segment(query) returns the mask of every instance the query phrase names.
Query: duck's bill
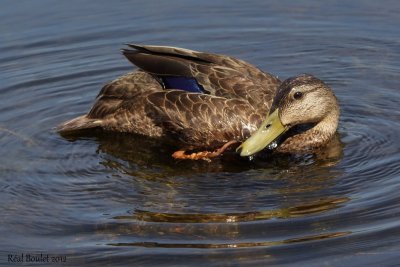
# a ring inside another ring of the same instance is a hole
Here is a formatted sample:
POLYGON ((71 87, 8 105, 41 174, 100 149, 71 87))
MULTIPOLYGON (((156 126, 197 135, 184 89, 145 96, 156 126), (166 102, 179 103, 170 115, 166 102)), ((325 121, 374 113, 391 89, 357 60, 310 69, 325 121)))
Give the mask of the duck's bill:
POLYGON ((261 125, 259 129, 255 132, 244 142, 238 147, 236 151, 240 152, 240 156, 250 156, 260 151, 277 139, 280 135, 287 131, 287 127, 283 126, 281 122, 278 115, 279 111, 277 108, 273 113, 268 116, 261 125))

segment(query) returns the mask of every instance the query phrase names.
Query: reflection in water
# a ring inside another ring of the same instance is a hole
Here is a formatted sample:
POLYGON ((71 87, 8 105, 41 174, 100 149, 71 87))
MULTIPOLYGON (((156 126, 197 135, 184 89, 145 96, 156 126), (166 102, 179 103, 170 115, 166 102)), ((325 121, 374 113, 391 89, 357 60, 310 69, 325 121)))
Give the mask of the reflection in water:
MULTIPOLYGON (((315 157, 307 156, 292 157, 288 156, 274 157, 267 161, 249 163, 233 155, 229 155, 211 163, 186 161, 176 162, 165 152, 172 147, 162 146, 154 140, 146 138, 133 140, 126 135, 112 137, 98 137, 99 147, 98 151, 102 151, 103 164, 131 177, 134 190, 141 193, 140 199, 124 199, 139 207, 131 210, 128 215, 116 215, 112 217, 114 222, 97 225, 97 234, 109 236, 107 244, 114 246, 133 246, 175 248, 223 248, 269 246, 331 238, 346 235, 350 232, 335 232, 327 233, 330 228, 329 224, 321 225, 313 223, 306 229, 315 233, 276 241, 258 241, 269 238, 256 235, 252 239, 250 233, 256 229, 263 231, 268 230, 267 220, 272 222, 294 218, 306 218, 338 209, 350 200, 347 196, 338 196, 330 190, 335 184, 335 179, 341 172, 330 167, 320 167, 319 162, 315 157), (245 169, 253 172, 252 177, 232 178, 231 173, 241 173, 245 169), (228 171, 225 179, 216 180, 212 173, 228 171), (177 236, 186 237, 180 242, 167 242, 177 236), (227 203, 234 212, 226 212, 226 208, 219 203, 227 203), (210 213, 208 208, 200 208, 212 206, 219 211, 210 213), (254 241, 239 242, 246 235, 254 241), (216 238, 229 241, 223 243, 211 241, 216 238), (136 171, 137 165, 148 166, 136 171), (194 239, 187 243, 183 241, 188 237, 194 239), (163 173, 158 172, 157 168, 163 168, 163 173), (161 150, 164 155, 156 156, 161 150), (148 242, 149 237, 155 242, 148 242), (196 206, 198 210, 190 210, 196 206), (127 149, 122 151, 121 146, 127 149)), ((320 161, 322 166, 326 163, 326 158, 320 161)))
POLYGON ((185 214, 163 213, 158 213, 140 210, 135 210, 134 215, 128 216, 116 216, 112 219, 123 220, 130 220, 152 222, 183 223, 224 223, 246 222, 251 221, 266 220, 274 218, 290 218, 315 214, 331 210, 339 207, 339 205, 350 200, 344 197, 342 198, 336 198, 326 199, 288 208, 268 211, 260 211, 240 213, 214 214, 185 214))
MULTIPOLYGON (((303 242, 340 236, 351 233, 325 233, 309 236, 300 236, 281 241, 258 241, 263 235, 256 234, 259 231, 266 231, 268 228, 265 221, 272 219, 279 219, 298 218, 323 213, 341 206, 341 204, 346 203, 350 199, 342 198, 333 199, 305 204, 300 206, 279 210, 239 213, 217 214, 177 214, 157 213, 145 211, 135 210, 135 214, 131 216, 116 216, 112 218, 118 222, 98 226, 97 233, 103 235, 105 234, 114 236, 108 240, 116 240, 109 245, 176 247, 211 248, 218 248, 264 246, 273 246, 288 243, 303 242), (191 237, 191 244, 177 243, 169 244, 162 240, 175 239, 176 235, 180 236, 191 237), (242 236, 251 235, 251 231, 255 231, 255 235, 251 239, 258 240, 253 242, 238 242, 242 236), (204 240, 213 240, 216 239, 232 240, 229 243, 217 244, 204 243, 204 240), (153 240, 160 240, 160 242, 150 242, 134 241, 151 235, 153 240), (126 238, 122 238, 125 242, 120 242, 121 235, 126 238), (252 225, 244 224, 247 222, 252 222, 252 225), (127 238, 128 237, 132 241, 126 242, 127 238)), ((317 224, 311 227, 316 231, 321 231, 320 226, 317 224)), ((329 227, 325 225, 323 232, 329 227)))
POLYGON ((97 142, 102 165, 119 173, 125 179, 130 179, 131 191, 139 193, 139 196, 124 194, 124 202, 134 205, 127 215, 112 215, 113 222, 96 225, 96 231, 99 236, 107 235, 108 244, 114 246, 133 246, 175 248, 222 248, 268 246, 338 237, 348 234, 348 232, 329 232, 329 224, 320 225, 313 222, 302 235, 281 240, 264 241, 268 236, 260 237, 256 234, 251 238, 252 229, 267 230, 267 221, 274 223, 281 220, 300 218, 307 218, 328 212, 341 207, 351 199, 347 197, 330 191, 335 185, 335 178, 340 176, 340 171, 332 168, 342 157, 342 145, 338 135, 331 147, 332 151, 314 156, 310 155, 264 155, 250 162, 232 152, 210 162, 198 161, 176 161, 170 155, 177 148, 163 141, 129 134, 108 134, 104 132, 98 132, 89 138, 97 142), (185 237, 179 242, 168 242, 168 240, 175 240, 176 236, 185 237), (240 177, 245 170, 252 172, 251 176, 240 177), (247 235, 252 241, 240 242, 241 238, 247 235), (188 236, 200 241, 184 242, 188 236), (230 241, 224 242, 212 242, 216 238, 230 241), (154 242, 147 241, 150 237, 154 242), (248 223, 253 224, 250 229, 248 223), (231 176, 236 173, 236 177, 231 176))
MULTIPOLYGON (((213 159, 211 163, 200 160, 200 161, 183 160, 179 161, 172 158, 172 153, 180 148, 173 140, 163 139, 154 139, 134 134, 102 132, 102 131, 87 131, 84 136, 63 136, 71 141, 76 141, 83 137, 88 137, 96 140, 98 147, 97 151, 104 153, 104 160, 102 164, 115 168, 123 168, 117 159, 136 164, 140 166, 150 166, 148 167, 161 166, 164 168, 163 172, 176 172, 177 169, 181 172, 187 169, 186 173, 201 172, 218 172, 222 171, 237 172, 243 172, 244 170, 256 168, 289 168, 293 166, 317 164, 319 166, 333 166, 340 162, 343 155, 343 144, 338 133, 335 136, 327 146, 311 155, 296 155, 273 153, 268 152, 260 154, 251 160, 241 157, 233 150, 226 151, 223 156, 213 159), (111 154, 113 157, 106 156, 111 154)), ((134 173, 134 175, 140 175, 140 173, 134 173)), ((129 172, 126 168, 124 171, 129 172)))
POLYGON ((150 247, 173 248, 193 248, 210 249, 233 248, 239 248, 260 247, 264 247, 277 246, 285 244, 298 243, 312 241, 322 240, 324 239, 342 237, 351 234, 351 232, 337 232, 335 233, 330 233, 311 236, 307 236, 299 238, 288 239, 279 241, 248 242, 236 243, 211 244, 199 243, 168 243, 146 242, 120 243, 110 243, 107 245, 116 246, 129 246, 150 247))

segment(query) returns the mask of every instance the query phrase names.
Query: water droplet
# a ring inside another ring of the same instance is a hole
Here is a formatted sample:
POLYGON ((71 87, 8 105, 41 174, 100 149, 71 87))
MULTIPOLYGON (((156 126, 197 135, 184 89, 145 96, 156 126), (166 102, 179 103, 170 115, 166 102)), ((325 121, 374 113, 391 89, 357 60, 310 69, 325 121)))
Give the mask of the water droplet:
POLYGON ((277 147, 278 145, 276 141, 273 141, 272 143, 267 146, 267 148, 271 150, 277 147))

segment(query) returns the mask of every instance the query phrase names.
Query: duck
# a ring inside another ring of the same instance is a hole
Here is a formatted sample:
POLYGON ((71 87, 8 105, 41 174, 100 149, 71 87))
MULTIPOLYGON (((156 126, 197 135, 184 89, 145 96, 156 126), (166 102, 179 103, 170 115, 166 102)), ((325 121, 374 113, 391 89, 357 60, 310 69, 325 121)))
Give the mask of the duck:
POLYGON ((129 44, 120 52, 138 68, 110 82, 101 89, 88 113, 60 124, 56 129, 61 135, 78 134, 82 131, 97 129, 111 133, 116 132, 132 133, 155 138, 172 140, 180 145, 180 149, 171 154, 176 159, 208 160, 219 156, 230 147, 236 146, 236 152, 243 157, 250 157, 261 151, 268 150, 281 153, 308 153, 326 146, 336 133, 339 120, 340 110, 338 101, 332 89, 321 80, 309 74, 301 74, 282 81, 277 77, 258 68, 250 63, 230 56, 196 51, 177 47, 148 45, 129 44))

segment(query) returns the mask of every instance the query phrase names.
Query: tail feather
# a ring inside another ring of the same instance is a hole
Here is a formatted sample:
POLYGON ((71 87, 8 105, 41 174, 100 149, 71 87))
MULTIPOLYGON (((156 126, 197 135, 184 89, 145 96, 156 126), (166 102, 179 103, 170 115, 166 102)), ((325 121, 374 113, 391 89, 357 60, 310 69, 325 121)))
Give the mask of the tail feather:
POLYGON ((72 133, 78 131, 89 129, 100 127, 102 124, 102 120, 96 119, 91 119, 86 117, 88 116, 84 115, 78 117, 71 120, 69 120, 57 126, 56 130, 61 134, 70 133, 72 133))

